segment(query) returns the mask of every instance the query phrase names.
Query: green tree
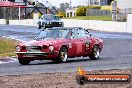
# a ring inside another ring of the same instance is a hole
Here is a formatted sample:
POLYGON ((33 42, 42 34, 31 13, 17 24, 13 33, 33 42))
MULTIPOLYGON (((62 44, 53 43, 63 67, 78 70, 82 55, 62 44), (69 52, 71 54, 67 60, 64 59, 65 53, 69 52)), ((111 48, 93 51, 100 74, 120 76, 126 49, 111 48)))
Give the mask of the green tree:
POLYGON ((60 12, 56 15, 60 17, 61 17, 61 18, 66 16, 66 13, 64 12, 60 12))
POLYGON ((86 16, 86 7, 84 6, 82 6, 78 8, 76 12, 76 15, 79 16, 86 16))
POLYGON ((78 7, 78 8, 76 12, 77 16, 86 16, 86 9, 100 9, 102 7, 100 6, 82 6, 78 7))

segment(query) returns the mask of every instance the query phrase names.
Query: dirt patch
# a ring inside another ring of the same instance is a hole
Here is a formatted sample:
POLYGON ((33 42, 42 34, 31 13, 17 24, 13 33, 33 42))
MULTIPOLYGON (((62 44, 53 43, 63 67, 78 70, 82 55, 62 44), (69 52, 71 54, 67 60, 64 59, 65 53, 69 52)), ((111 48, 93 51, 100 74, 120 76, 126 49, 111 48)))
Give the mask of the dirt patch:
MULTIPOLYGON (((100 83, 92 84, 86 84, 82 86, 78 85, 76 82, 75 73, 43 73, 45 74, 40 74, 26 75, 22 75, 6 76, 1 76, 0 79, 0 88, 132 88, 132 82, 128 83, 120 84, 121 83, 116 84, 118 83, 112 84, 104 84, 106 83, 98 84, 100 83)), ((87 73, 98 74, 114 74, 112 73, 118 74, 116 73, 121 74, 128 74, 132 75, 132 69, 127 69, 123 70, 108 70, 102 71, 104 70, 94 71, 90 71, 87 73)))

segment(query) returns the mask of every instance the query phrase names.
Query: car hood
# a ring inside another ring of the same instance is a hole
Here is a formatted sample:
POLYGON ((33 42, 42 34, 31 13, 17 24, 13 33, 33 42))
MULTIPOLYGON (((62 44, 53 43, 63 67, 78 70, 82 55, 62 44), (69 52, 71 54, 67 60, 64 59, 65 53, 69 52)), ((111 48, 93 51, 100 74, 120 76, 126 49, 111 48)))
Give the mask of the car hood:
POLYGON ((47 40, 33 40, 29 42, 26 42, 20 43, 20 46, 40 46, 47 45, 45 46, 53 45, 59 43, 61 43, 66 40, 62 39, 49 39, 47 40))
POLYGON ((46 23, 49 22, 61 22, 61 20, 40 20, 38 21, 42 21, 46 23))

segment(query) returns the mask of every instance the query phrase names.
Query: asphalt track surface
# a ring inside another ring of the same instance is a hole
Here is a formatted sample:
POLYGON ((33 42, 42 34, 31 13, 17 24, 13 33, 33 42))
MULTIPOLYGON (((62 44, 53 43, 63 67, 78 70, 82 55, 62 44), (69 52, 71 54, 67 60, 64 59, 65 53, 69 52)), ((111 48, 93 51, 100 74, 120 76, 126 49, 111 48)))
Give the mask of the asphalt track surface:
MULTIPOLYGON (((94 31, 90 30, 90 33, 95 36, 102 38, 104 41, 104 47, 101 53, 100 59, 98 60, 90 60, 88 57, 84 58, 83 57, 77 58, 71 58, 65 63, 57 64, 49 60, 39 61, 34 61, 29 64, 31 65, 26 65, 24 66, 19 64, 17 60, 13 62, 6 63, 0 64, 0 75, 8 75, 27 74, 34 74, 45 73, 64 72, 73 72, 77 71, 77 67, 81 67, 87 70, 101 70, 116 69, 120 69, 131 68, 132 66, 132 34, 130 33, 124 33, 106 32, 94 31)), ((34 27, 18 26, 12 26, 4 25, 0 25, 0 36, 2 36, 14 39, 25 41, 33 40, 34 38, 41 30, 34 27)))

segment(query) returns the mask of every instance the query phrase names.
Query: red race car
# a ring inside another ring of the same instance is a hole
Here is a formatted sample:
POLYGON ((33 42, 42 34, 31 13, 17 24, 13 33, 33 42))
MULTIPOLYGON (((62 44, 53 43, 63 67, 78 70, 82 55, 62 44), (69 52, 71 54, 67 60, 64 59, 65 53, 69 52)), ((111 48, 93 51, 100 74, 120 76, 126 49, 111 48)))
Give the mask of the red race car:
POLYGON ((103 40, 99 39, 100 38, 96 38, 90 35, 88 31, 82 28, 78 27, 71 27, 73 28, 67 27, 69 28, 64 27, 60 27, 58 28, 50 28, 43 30, 42 31, 35 39, 37 39, 26 43, 20 43, 20 44, 16 46, 16 53, 18 57, 19 63, 23 65, 26 65, 30 63, 30 61, 39 60, 51 60, 57 62, 65 62, 69 59, 67 58, 79 57, 83 56, 84 57, 88 57, 88 55, 91 60, 97 60, 99 57, 101 51, 103 47, 103 40))

